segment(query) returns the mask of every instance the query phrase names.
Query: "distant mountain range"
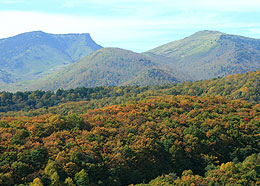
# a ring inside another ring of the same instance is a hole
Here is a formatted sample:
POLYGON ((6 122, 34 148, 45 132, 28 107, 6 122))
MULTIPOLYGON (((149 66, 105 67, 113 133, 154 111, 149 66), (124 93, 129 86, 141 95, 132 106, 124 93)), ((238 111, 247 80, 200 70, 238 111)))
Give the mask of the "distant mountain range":
POLYGON ((215 31, 209 31, 201 31, 194 34, 189 37, 160 46, 145 53, 147 55, 159 59, 172 67, 180 70, 190 75, 193 80, 199 80, 208 79, 216 77, 222 77, 229 74, 242 73, 249 71, 255 71, 260 68, 260 40, 239 36, 226 34, 215 31))
POLYGON ((33 80, 45 76, 61 68, 66 65, 74 62, 103 47, 96 44, 92 39, 89 34, 62 34, 58 35, 54 34, 50 34, 39 31, 35 31, 21 34, 16 36, 0 40, 0 82, 9 83, 18 82, 16 81, 33 80))
POLYGON ((143 54, 136 53, 131 51, 118 48, 103 48, 80 60, 79 61, 65 67, 57 72, 50 75, 45 78, 35 81, 30 81, 17 83, 14 89, 23 90, 25 86, 29 90, 41 89, 48 90, 55 90, 59 88, 67 89, 71 88, 80 87, 113 86, 134 85, 140 85, 142 86, 176 82, 183 80, 178 78, 183 76, 177 71, 166 67, 166 65, 161 65, 160 61, 155 60, 143 54))
POLYGON ((181 40, 172 42, 140 54, 127 50, 116 48, 103 48, 95 43, 91 38, 89 34, 76 34, 60 35, 48 34, 41 32, 34 32, 22 34, 11 38, 0 40, 0 51, 6 51, 0 54, 0 90, 33 90, 37 89, 52 90, 56 90, 59 88, 69 89, 83 86, 87 87, 104 86, 139 85, 153 85, 185 81, 193 81, 225 76, 229 74, 242 73, 249 71, 255 71, 260 68, 260 40, 240 36, 225 34, 220 32, 207 30, 198 32, 181 40))

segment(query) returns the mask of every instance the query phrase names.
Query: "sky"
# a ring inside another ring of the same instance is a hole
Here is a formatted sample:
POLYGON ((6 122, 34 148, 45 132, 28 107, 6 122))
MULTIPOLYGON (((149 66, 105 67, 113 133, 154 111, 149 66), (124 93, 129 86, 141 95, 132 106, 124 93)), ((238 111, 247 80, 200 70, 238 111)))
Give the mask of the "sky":
POLYGON ((59 34, 74 33, 89 33, 96 42, 104 47, 118 47, 131 50, 138 52, 143 52, 163 44, 184 38, 200 30, 216 30, 226 33, 240 35, 260 39, 260 0, 0 0, 0 38, 4 38, 16 35, 25 32, 40 30, 49 33, 59 34))

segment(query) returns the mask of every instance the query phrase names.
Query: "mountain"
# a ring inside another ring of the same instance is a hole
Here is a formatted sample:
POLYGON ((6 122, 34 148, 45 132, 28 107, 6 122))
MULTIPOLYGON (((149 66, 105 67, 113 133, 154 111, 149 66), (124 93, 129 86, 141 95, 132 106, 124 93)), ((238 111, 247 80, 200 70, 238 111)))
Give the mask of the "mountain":
POLYGON ((13 83, 15 81, 15 77, 14 77, 9 73, 5 72, 7 71, 0 70, 0 83, 13 83))
MULTIPOLYGON (((140 86, 166 84, 175 82, 205 80, 217 77, 222 77, 232 74, 238 73, 243 74, 248 71, 255 71, 260 68, 260 40, 213 31, 200 31, 186 38, 163 45, 144 53, 137 53, 127 50, 116 48, 102 48, 94 43, 88 34, 78 34, 60 35, 48 34, 41 32, 35 32, 22 34, 23 38, 28 35, 28 42, 24 42, 24 46, 34 42, 38 44, 31 48, 35 49, 20 53, 19 59, 28 59, 24 63, 11 57, 7 61, 17 62, 16 66, 9 65, 13 63, 0 64, 6 68, 1 68, 0 75, 0 90, 8 90, 12 91, 23 90, 33 90, 37 89, 48 90, 56 90, 60 88, 68 89, 72 88, 81 87, 112 86, 138 85, 140 86), (49 48, 43 52, 35 51, 43 47, 49 48)), ((17 48, 10 46, 10 51, 15 51, 9 55, 15 56, 17 48)))
POLYGON ((208 79, 220 76, 225 76, 229 74, 242 73, 249 71, 254 71, 260 68, 260 40, 239 36, 227 34, 215 31, 209 31, 201 31, 194 34, 181 40, 176 41, 160 46, 145 53, 145 55, 158 59, 175 69, 178 69, 188 74, 192 77, 192 80, 197 80, 208 79))
POLYGON ((14 82, 39 78, 56 71, 65 65, 72 63, 103 47, 96 44, 92 39, 89 34, 50 34, 39 31, 30 32, 21 34, 13 37, 2 39, 0 41, 0 82, 10 83, 14 82))
POLYGON ((26 86, 29 90, 33 89, 54 90, 61 88, 67 89, 79 87, 113 86, 136 85, 149 85, 169 83, 180 81, 182 78, 182 74, 170 68, 165 65, 161 65, 160 62, 144 55, 127 50, 116 48, 103 48, 72 64, 49 76, 38 81, 24 82, 16 84, 15 89, 23 90, 26 86))
POLYGON ((224 96, 231 100, 240 99, 246 100, 255 104, 259 103, 260 99, 260 69, 254 72, 247 72, 243 74, 237 74, 229 75, 223 78, 216 78, 209 80, 198 81, 192 82, 187 82, 183 83, 171 88, 171 90, 166 91, 171 92, 175 95, 182 94, 180 95, 203 96, 224 96))
MULTIPOLYGON (((214 78, 210 80, 177 83, 166 85, 148 86, 133 86, 111 87, 95 87, 89 88, 83 87, 66 90, 59 90, 55 92, 47 91, 32 91, 9 93, 11 92, 0 92, 0 112, 16 111, 23 110, 27 110, 39 108, 45 108, 62 104, 68 102, 68 105, 58 106, 61 113, 64 111, 63 108, 74 107, 69 105, 74 101, 87 101, 89 102, 84 104, 84 109, 76 108, 84 112, 86 109, 95 108, 108 105, 121 104, 130 101, 142 100, 145 96, 146 99, 156 96, 165 96, 172 95, 176 96, 181 95, 185 95, 199 97, 210 97, 217 96, 218 98, 223 97, 227 98, 229 100, 242 100, 247 101, 254 105, 260 103, 260 69, 254 72, 247 72, 244 74, 237 74, 231 75, 221 78, 214 78)), ((149 74, 146 77, 152 76, 153 73, 160 73, 160 69, 155 70, 151 69, 142 75, 149 74)), ((156 80, 157 75, 152 79, 151 83, 156 80)), ((41 109, 35 112, 43 113, 41 109)), ((143 82, 147 82, 147 79, 143 79, 143 82)), ((30 111, 28 115, 32 114, 30 111)), ((142 83, 141 81, 137 83, 142 83)))

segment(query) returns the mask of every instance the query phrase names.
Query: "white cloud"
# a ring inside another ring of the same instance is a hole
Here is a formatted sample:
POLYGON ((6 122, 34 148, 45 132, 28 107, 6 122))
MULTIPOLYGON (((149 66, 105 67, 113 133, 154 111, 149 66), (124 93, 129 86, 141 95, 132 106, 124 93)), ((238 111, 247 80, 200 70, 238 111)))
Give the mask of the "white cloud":
MULTIPOLYGON (((25 31, 34 30, 44 30, 48 32, 62 33, 75 32, 91 32, 94 34, 112 34, 112 36, 116 35, 120 37, 121 34, 118 35, 119 32, 126 29, 137 28, 141 28, 146 25, 152 25, 155 23, 149 23, 145 24, 142 20, 134 20, 122 18, 113 18, 115 19, 101 17, 81 16, 73 16, 58 14, 49 14, 32 12, 10 11, 2 11, 0 14, 0 22, 1 28, 0 37, 8 36, 25 31)), ((122 33, 126 36, 130 36, 131 31, 122 33)))
MULTIPOLYGON (((39 30, 46 32, 59 34, 66 33, 90 33, 94 40, 99 44, 106 46, 111 46, 120 47, 137 51, 144 51, 156 46, 187 36, 187 35, 199 30, 210 29, 224 31, 229 28, 236 29, 259 28, 259 24, 243 22, 235 22, 230 18, 224 18, 215 13, 199 12, 194 13, 186 12, 182 12, 173 16, 160 17, 135 16, 110 17, 100 16, 74 16, 62 14, 54 14, 33 12, 13 11, 0 11, 0 28, 1 26, 0 38, 8 37, 25 32, 39 30)), ((143 8, 143 14, 149 14, 149 9, 143 8)), ((153 0, 154 3, 157 0, 153 0)), ((141 14, 142 12, 137 13, 141 14)))
POLYGON ((258 0, 191 0, 193 1, 187 0, 183 0, 185 1, 172 1, 172 3, 168 2, 172 5, 176 5, 174 6, 181 9, 196 9, 201 10, 222 11, 250 11, 254 10, 259 11, 260 3, 260 1, 258 0))
POLYGON ((255 28, 250 28, 249 31, 249 33, 258 37, 260 36, 260 25, 258 25, 258 28, 253 27, 255 28))
POLYGON ((202 10, 225 11, 248 11, 252 10, 259 11, 260 4, 260 0, 180 0, 125 0, 67 0, 62 3, 64 7, 74 7, 88 5, 90 4, 98 6, 119 7, 126 6, 130 8, 134 6, 135 9, 141 9, 146 8, 143 6, 152 6, 155 11, 161 8, 167 9, 178 10, 178 9, 185 10, 195 9, 202 10), (135 5, 140 5, 138 6, 135 5))
MULTIPOLYGON (((48 14, 31 12, 9 11, 0 12, 0 28, 1 26, 0 38, 8 37, 25 32, 39 30, 41 30, 45 32, 61 34, 64 33, 90 33, 93 38, 98 43, 109 47, 109 43, 113 43, 116 45, 117 42, 123 42, 127 43, 129 41, 139 40, 144 37, 144 29, 153 27, 158 25, 153 22, 150 23, 143 20, 137 20, 121 18, 113 18, 115 19, 100 17, 86 17, 74 16, 55 14, 48 14)), ((146 32, 146 36, 150 35, 146 32)))
POLYGON ((4 1, 0 1, 0 3, 5 4, 13 4, 22 3, 25 1, 23 0, 2 0, 4 1))
MULTIPOLYGON (((197 25, 201 25, 203 21, 200 16, 186 17, 186 18, 181 15, 174 18, 176 19, 160 19, 160 18, 151 20, 146 18, 120 17, 107 17, 75 16, 66 15, 58 14, 49 14, 32 12, 12 11, 2 11, 0 14, 0 22, 1 28, 0 37, 5 37, 19 33, 32 30, 43 30, 49 32, 59 33, 78 32, 89 32, 100 37, 105 40, 114 40, 116 36, 118 39, 122 39, 126 38, 133 39, 137 37, 141 38, 144 34, 143 32, 146 30, 152 30, 163 29, 176 28, 174 27, 183 28, 190 27, 192 24, 197 25)), ((212 17, 203 17, 204 22, 209 22, 212 17)))

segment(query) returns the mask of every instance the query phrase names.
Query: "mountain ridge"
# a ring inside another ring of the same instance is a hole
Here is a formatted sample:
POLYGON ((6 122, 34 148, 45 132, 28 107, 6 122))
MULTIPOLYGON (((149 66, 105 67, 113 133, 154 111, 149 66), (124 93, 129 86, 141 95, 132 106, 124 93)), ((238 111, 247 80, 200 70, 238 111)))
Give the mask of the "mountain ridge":
POLYGON ((0 66, 2 70, 8 73, 13 75, 17 79, 21 81, 25 80, 36 79, 50 73, 57 68, 74 62, 100 48, 102 48, 101 46, 96 44, 88 33, 86 34, 50 34, 40 31, 35 31, 33 32, 28 32, 17 35, 9 38, 5 38, 0 40, 0 66))
MULTIPOLYGON (((38 74, 34 73, 35 78, 30 81, 23 81, 5 69, 2 69, 2 76, 0 75, 1 90, 10 90, 14 91, 21 90, 33 90, 37 89, 46 90, 55 90, 61 88, 69 89, 83 86, 87 87, 104 86, 116 86, 137 85, 141 86, 165 84, 169 84, 177 82, 203 80, 226 76, 230 74, 242 73, 243 74, 248 71, 256 71, 260 66, 260 40, 242 36, 228 34, 217 31, 203 30, 195 33, 183 39, 167 43, 143 53, 138 53, 128 50, 110 47, 100 48, 102 46, 96 45, 87 55, 82 57, 79 53, 85 53, 80 49, 83 42, 73 42, 73 38, 68 41, 66 46, 63 41, 64 38, 74 36, 86 36, 94 43, 89 34, 49 34, 39 31, 28 33, 39 39, 41 35, 52 37, 55 44, 57 37, 59 42, 58 48, 65 48, 67 57, 70 56, 71 63, 63 63, 52 67, 47 71, 38 74), (77 56, 81 60, 76 60, 77 56)), ((54 61, 56 60, 55 56, 51 56, 54 61)))
POLYGON ((29 84, 20 83, 16 84, 16 88, 22 88, 27 85, 30 89, 55 90, 61 88, 68 89, 83 86, 87 87, 104 86, 141 85, 147 85, 176 82, 181 81, 177 78, 181 75, 175 71, 160 65, 160 63, 153 59, 142 54, 131 51, 118 48, 109 47, 100 49, 86 57, 76 62, 45 78, 38 81, 30 81, 29 84), (176 72, 178 77, 174 77, 176 72))
POLYGON ((238 73, 244 73, 247 71, 254 71, 260 68, 260 40, 247 37, 228 34, 216 31, 210 31, 206 30, 197 32, 190 36, 183 39, 171 42, 160 46, 146 52, 144 54, 149 56, 156 57, 165 61, 168 65, 173 66, 178 69, 181 69, 192 76, 194 80, 210 79, 215 77, 238 73))

